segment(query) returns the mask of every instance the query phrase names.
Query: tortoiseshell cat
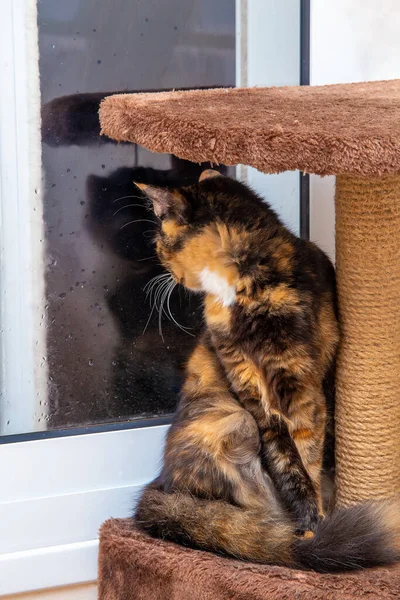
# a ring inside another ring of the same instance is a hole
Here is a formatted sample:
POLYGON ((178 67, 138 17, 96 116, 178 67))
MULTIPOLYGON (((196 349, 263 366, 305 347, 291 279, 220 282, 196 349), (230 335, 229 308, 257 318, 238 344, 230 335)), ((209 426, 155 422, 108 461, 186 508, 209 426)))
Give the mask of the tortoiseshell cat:
POLYGON ((188 362, 180 402, 166 441, 163 466, 159 477, 143 491, 134 519, 145 532, 197 548, 255 561, 269 562, 324 571, 343 570, 393 562, 400 556, 400 521, 398 504, 390 503, 368 504, 337 511, 323 518, 321 478, 327 405, 323 385, 334 363, 339 336, 336 314, 334 269, 326 255, 310 242, 298 239, 284 227, 270 207, 243 184, 208 170, 196 185, 172 190, 137 184, 151 198, 160 226, 156 241, 158 257, 176 282, 204 294, 205 332, 188 362))

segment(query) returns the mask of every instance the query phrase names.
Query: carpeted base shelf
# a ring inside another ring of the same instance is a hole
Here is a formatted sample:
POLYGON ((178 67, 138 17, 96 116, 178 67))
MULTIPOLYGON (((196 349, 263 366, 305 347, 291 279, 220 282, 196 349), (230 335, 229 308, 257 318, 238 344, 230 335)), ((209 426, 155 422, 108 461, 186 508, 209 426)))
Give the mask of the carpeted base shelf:
POLYGON ((219 557, 208 553, 184 548, 171 543, 153 539, 135 530, 131 521, 115 519, 107 521, 102 527, 100 535, 99 570, 99 600, 333 600, 367 599, 372 600, 400 600, 400 565, 392 568, 366 570, 361 572, 336 575, 324 575, 272 566, 262 566, 219 557))

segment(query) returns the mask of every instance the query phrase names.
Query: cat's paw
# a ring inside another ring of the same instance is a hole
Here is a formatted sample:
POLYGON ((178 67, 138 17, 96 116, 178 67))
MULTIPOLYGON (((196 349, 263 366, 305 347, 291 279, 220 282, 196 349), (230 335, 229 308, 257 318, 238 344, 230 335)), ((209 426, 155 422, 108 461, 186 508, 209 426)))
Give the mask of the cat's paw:
POLYGON ((299 536, 313 537, 309 534, 314 534, 319 524, 323 517, 313 507, 309 507, 302 516, 295 519, 295 534, 299 536))
POLYGON ((309 530, 305 531, 300 530, 296 530, 296 532, 295 532, 297 536, 302 538, 305 539, 312 539, 314 536, 315 535, 313 531, 309 530))

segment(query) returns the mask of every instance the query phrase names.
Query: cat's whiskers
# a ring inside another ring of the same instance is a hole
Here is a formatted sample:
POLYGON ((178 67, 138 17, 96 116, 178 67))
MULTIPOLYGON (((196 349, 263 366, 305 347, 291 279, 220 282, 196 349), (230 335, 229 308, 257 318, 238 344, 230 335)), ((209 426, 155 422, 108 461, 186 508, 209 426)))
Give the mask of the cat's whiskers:
POLYGON ((147 321, 142 333, 142 335, 144 335, 150 322, 152 316, 154 311, 155 306, 153 305, 152 309, 151 310, 147 321))
POLYGON ((161 278, 163 278, 169 274, 167 273, 162 273, 158 275, 157 275, 149 280, 145 285, 143 289, 145 291, 152 285, 161 278))
POLYGON ((172 293, 175 288, 177 284, 174 280, 172 283, 169 288, 167 299, 167 309, 169 314, 169 318, 183 331, 189 335, 190 335, 195 338, 194 334, 190 333, 189 328, 184 327, 184 326, 177 322, 172 313, 170 306, 170 300, 172 293))
POLYGON ((170 285, 171 284, 169 280, 167 280, 166 283, 163 283, 162 292, 160 295, 159 313, 159 317, 158 321, 159 325, 159 333, 164 343, 166 343, 165 342, 162 331, 162 315, 165 311, 163 307, 164 307, 164 303, 167 297, 170 285))
POLYGON ((158 321, 159 334, 165 344, 164 337, 162 331, 162 317, 163 313, 180 329, 184 332, 194 337, 194 334, 176 320, 172 313, 170 302, 171 296, 177 284, 169 273, 164 273, 153 278, 145 285, 144 289, 146 292, 146 298, 149 297, 151 306, 151 310, 142 335, 145 333, 149 324, 155 309, 159 312, 158 321))
POLYGON ((159 285, 164 279, 164 277, 159 276, 153 280, 148 288, 146 292, 146 300, 148 296, 149 297, 150 305, 154 305, 153 298, 153 293, 157 290, 159 285))
POLYGON ((152 317, 154 310, 156 307, 156 297, 158 294, 164 283, 166 278, 170 278, 170 273, 163 273, 156 276, 149 281, 144 287, 144 291, 146 291, 146 298, 150 295, 150 303, 152 306, 149 316, 143 331, 141 335, 144 335, 147 329, 152 317), (152 297, 155 289, 154 301, 152 301, 152 297))
MULTIPOLYGON (((136 206, 141 207, 147 210, 148 211, 150 211, 157 220, 157 221, 161 221, 161 220, 158 216, 154 214, 152 204, 149 198, 141 196, 133 195, 127 195, 113 200, 113 204, 119 201, 126 199, 136 199, 145 200, 144 204, 140 205, 129 205, 132 206, 136 206)), ((124 208, 126 207, 122 207, 120 208, 124 208)))
POLYGON ((152 298, 152 294, 155 288, 165 279, 170 277, 169 273, 162 273, 149 280, 149 281, 143 288, 146 293, 146 299, 149 294, 150 296, 150 303, 152 298))
POLYGON ((157 260, 157 255, 151 255, 153 256, 143 258, 141 259, 137 259, 137 262, 140 262, 150 260, 157 260))
MULTIPOLYGON (((126 195, 113 200, 113 203, 126 199, 139 199, 143 200, 144 198, 143 196, 133 195, 126 195)), ((146 208, 146 206, 144 203, 143 207, 146 208)))
POLYGON ((154 298, 154 302, 156 306, 157 311, 159 312, 161 307, 160 301, 166 288, 168 287, 169 283, 169 279, 165 279, 167 280, 161 282, 155 293, 154 298))
POLYGON ((134 224, 140 222, 147 222, 157 225, 157 222, 153 221, 149 219, 136 219, 138 220, 134 220, 127 223, 122 226, 121 226, 120 230, 132 224, 134 224))
POLYGON ((150 236, 145 234, 149 234, 150 233, 152 238, 154 239, 154 230, 147 230, 142 233, 143 238, 144 237, 149 238, 150 236))
POLYGON ((114 217, 115 215, 124 209, 132 207, 136 207, 144 209, 147 211, 147 207, 145 205, 133 204, 130 204, 122 206, 114 212, 112 216, 114 217))
POLYGON ((161 280, 155 288, 153 286, 153 288, 150 294, 150 301, 153 305, 152 310, 153 313, 155 307, 159 313, 160 309, 159 302, 162 296, 164 291, 169 284, 169 279, 170 275, 166 273, 167 277, 167 278, 161 280), (153 291, 154 293, 154 299, 152 299, 153 291))

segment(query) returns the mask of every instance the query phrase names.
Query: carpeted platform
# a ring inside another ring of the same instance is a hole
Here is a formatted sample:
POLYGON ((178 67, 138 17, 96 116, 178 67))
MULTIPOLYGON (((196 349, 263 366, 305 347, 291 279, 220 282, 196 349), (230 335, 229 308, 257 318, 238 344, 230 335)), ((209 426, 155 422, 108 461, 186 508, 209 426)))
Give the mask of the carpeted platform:
POLYGON ((227 165, 246 164, 268 173, 299 169, 305 172, 323 175, 332 174, 348 174, 366 176, 400 173, 400 81, 395 80, 342 85, 205 90, 140 94, 124 94, 107 97, 101 104, 100 113, 102 133, 116 140, 138 143, 153 151, 171 153, 194 162, 210 161, 227 165))
POLYGON ((251 564, 215 556, 211 554, 184 548, 172 543, 152 539, 132 528, 132 521, 115 519, 107 521, 101 528, 99 564, 99 600, 353 600, 357 599, 380 600, 398 600, 400 596, 400 566, 388 569, 376 569, 355 573, 328 575, 292 570, 280 567, 251 564))

